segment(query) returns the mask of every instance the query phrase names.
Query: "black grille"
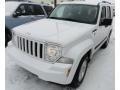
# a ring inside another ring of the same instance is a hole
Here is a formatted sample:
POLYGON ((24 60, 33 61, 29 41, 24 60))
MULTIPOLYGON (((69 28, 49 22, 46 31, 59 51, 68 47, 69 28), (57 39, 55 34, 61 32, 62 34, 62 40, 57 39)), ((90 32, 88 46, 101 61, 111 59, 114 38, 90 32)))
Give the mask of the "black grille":
POLYGON ((17 47, 22 51, 26 53, 39 58, 43 58, 43 44, 42 44, 39 42, 38 42, 31 40, 26 39, 22 37, 17 36, 17 47))

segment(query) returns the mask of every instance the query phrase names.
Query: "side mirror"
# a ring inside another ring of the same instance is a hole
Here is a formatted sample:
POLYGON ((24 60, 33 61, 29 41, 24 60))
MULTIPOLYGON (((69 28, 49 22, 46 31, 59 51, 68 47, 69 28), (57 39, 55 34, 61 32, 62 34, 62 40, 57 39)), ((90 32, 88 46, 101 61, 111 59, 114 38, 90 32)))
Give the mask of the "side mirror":
POLYGON ((113 24, 112 23, 112 19, 105 19, 101 20, 100 26, 105 25, 105 26, 113 24))
POLYGON ((16 17, 23 15, 19 12, 15 12, 13 15, 13 17, 18 18, 16 17))

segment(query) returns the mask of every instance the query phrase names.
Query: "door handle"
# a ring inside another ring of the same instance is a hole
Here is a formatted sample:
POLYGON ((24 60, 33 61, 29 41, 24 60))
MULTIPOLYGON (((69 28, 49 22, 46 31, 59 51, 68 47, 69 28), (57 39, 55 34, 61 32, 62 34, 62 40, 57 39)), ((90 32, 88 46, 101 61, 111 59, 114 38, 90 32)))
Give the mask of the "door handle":
POLYGON ((93 33, 97 31, 97 29, 96 29, 92 31, 93 33))
POLYGON ((93 33, 95 37, 96 33, 97 29, 96 29, 92 31, 92 35, 93 33))

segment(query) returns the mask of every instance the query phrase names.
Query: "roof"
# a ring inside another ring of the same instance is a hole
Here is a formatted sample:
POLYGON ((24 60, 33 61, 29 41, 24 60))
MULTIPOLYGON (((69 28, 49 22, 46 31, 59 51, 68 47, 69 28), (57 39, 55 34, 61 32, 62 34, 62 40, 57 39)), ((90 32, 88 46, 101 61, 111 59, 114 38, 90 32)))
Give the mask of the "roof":
POLYGON ((30 2, 26 2, 22 1, 23 2, 19 1, 21 2, 15 1, 6 1, 5 4, 5 15, 8 16, 12 14, 20 4, 32 4, 44 6, 51 6, 47 4, 42 4, 30 2))
POLYGON ((27 4, 34 4, 44 6, 52 6, 48 4, 44 4, 31 2, 19 1, 7 1, 4 3, 10 3, 8 4, 14 5, 27 4))
MULTIPOLYGON (((105 4, 110 4, 108 3, 104 3, 100 0, 78 0, 76 1, 70 1, 60 3, 62 4, 81 4, 94 5, 98 5, 101 1, 101 5, 102 3, 105 4)), ((107 1, 106 0, 106 2, 107 2, 107 1)))

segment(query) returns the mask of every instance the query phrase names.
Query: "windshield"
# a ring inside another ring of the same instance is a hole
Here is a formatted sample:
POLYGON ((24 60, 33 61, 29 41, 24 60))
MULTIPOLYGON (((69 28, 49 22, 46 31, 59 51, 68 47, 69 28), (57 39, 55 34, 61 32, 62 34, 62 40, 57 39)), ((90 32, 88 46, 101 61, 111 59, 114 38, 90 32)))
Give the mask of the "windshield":
POLYGON ((63 5, 58 5, 51 14, 48 18, 57 19, 66 20, 78 22, 82 23, 95 24, 97 22, 98 10, 98 6, 88 5, 74 4, 68 4, 70 5, 66 4, 61 4, 63 5))

